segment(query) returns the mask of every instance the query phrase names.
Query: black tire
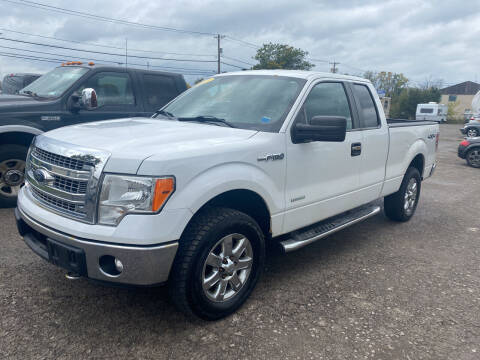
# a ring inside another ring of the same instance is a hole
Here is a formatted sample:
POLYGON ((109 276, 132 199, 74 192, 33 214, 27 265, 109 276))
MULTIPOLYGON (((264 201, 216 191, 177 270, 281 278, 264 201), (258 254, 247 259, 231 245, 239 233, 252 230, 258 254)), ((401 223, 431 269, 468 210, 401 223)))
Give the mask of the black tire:
POLYGON ((419 199, 421 191, 421 177, 417 168, 409 167, 403 179, 399 190, 395 193, 385 197, 384 200, 384 211, 386 216, 390 219, 395 221, 404 222, 408 221, 414 215, 419 199), (415 179, 417 188, 416 196, 413 202, 413 206, 407 210, 405 207, 405 195, 411 179, 415 179))
POLYGON ((244 213, 233 209, 212 207, 203 210, 191 221, 181 238, 179 248, 172 269, 169 280, 169 290, 172 301, 179 310, 188 315, 194 315, 206 320, 216 320, 227 316, 237 310, 246 300, 253 290, 263 270, 265 258, 265 245, 264 236, 256 221, 244 213), (202 277, 204 269, 204 264, 211 250, 219 240, 228 235, 233 233, 242 234, 249 240, 253 253, 253 261, 249 276, 238 292, 230 299, 219 302, 215 302, 209 299, 202 288, 202 277))
POLYGON ((480 148, 476 147, 478 148, 475 148, 471 149, 467 152, 465 157, 468 165, 475 168, 480 168, 480 158, 479 160, 480 152, 480 148))
MULTIPOLYGON (((25 162, 28 148, 24 146, 13 144, 9 144, 0 146, 0 165, 5 162, 9 160, 16 161, 21 161, 25 162)), ((5 180, 4 176, 6 172, 2 171, 2 167, 0 167, 0 207, 12 207, 16 206, 17 197, 8 194, 12 194, 12 187, 7 184, 5 180)))

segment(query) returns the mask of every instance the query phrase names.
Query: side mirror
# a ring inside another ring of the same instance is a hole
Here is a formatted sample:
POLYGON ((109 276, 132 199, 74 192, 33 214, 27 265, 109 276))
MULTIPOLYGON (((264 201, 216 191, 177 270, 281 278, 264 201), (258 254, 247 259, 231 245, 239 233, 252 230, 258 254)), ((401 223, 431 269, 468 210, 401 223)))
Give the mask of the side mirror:
POLYGON ((291 133, 293 143, 302 143, 314 141, 337 142, 344 142, 346 135, 346 117, 330 116, 314 116, 311 120, 310 124, 295 123, 291 133))
POLYGON ((86 88, 82 90, 82 103, 83 107, 87 110, 93 110, 97 108, 98 106, 97 96, 95 90, 91 88, 86 88))

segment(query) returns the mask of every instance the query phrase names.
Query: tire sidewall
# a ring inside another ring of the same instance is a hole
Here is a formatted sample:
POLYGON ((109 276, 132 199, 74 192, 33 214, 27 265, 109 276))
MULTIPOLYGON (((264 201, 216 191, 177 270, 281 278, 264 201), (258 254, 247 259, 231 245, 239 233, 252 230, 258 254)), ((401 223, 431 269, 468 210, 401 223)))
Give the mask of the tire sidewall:
MULTIPOLYGON (((26 147, 18 145, 5 145, 0 147, 0 163, 4 161, 9 159, 13 159, 25 161, 28 150, 26 147)), ((7 197, 0 194, 0 207, 8 206, 16 206, 16 197, 7 197)))
POLYGON ((189 277, 188 292, 187 296, 192 307, 197 315, 206 314, 209 319, 220 318, 225 316, 237 310, 246 300, 254 288, 263 269, 265 254, 265 246, 262 233, 257 225, 246 215, 244 219, 240 219, 230 218, 213 228, 203 236, 203 243, 195 257, 191 273, 189 277), (207 298, 203 290, 202 283, 203 266, 210 251, 215 244, 226 235, 237 233, 246 236, 251 244, 253 252, 253 265, 249 277, 239 293, 232 298, 224 302, 218 303, 214 302, 207 298))
POLYGON ((469 159, 469 156, 471 152, 476 150, 480 150, 480 149, 476 148, 472 148, 474 149, 470 149, 466 154, 466 160, 468 165, 474 168, 480 168, 480 166, 476 166, 471 163, 469 159))
POLYGON ((402 215, 405 220, 409 220, 415 213, 419 201, 421 190, 421 177, 419 171, 415 168, 409 168, 405 177, 402 182, 400 194, 402 202, 402 215), (407 191, 408 184, 412 178, 415 178, 417 183, 417 192, 414 207, 411 213, 407 214, 404 208, 404 200, 406 189, 407 191))

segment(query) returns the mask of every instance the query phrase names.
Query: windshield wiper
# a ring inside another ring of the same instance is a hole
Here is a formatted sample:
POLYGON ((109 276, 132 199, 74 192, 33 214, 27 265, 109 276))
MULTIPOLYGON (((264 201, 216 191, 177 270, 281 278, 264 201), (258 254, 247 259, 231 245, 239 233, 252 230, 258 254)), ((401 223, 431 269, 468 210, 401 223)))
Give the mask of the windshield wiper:
POLYGON ((175 116, 171 113, 167 111, 163 110, 158 110, 154 113, 155 117, 157 115, 162 115, 166 116, 170 118, 175 118, 175 116))
POLYGON ((32 91, 28 90, 25 90, 18 94, 23 95, 30 96, 36 98, 42 99, 43 98, 47 98, 43 96, 40 96, 36 93, 32 91))
POLYGON ((235 128, 236 127, 224 119, 206 115, 206 116, 186 117, 180 117, 176 119, 179 121, 191 121, 204 122, 208 123, 209 122, 216 123, 220 123, 230 127, 235 128))

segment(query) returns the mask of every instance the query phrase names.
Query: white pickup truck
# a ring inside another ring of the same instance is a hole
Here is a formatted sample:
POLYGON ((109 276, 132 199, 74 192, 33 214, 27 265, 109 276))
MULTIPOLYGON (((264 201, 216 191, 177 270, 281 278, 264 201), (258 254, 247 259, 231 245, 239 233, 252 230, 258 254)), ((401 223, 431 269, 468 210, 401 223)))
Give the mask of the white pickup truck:
MULTIPOLYGON (((152 285, 168 283, 173 301, 181 311, 211 320, 226 316, 241 306, 253 290, 264 266, 266 242, 276 242, 287 253, 380 212, 377 199, 384 198, 384 213, 394 221, 408 221, 414 213, 419 199, 421 184, 435 169, 439 132, 438 124, 429 122, 387 121, 376 93, 370 82, 361 78, 325 73, 278 70, 222 74, 206 80, 177 97, 151 118, 128 118, 65 127, 37 136, 30 148, 27 161, 25 186, 20 190, 16 212, 18 228, 27 245, 41 257, 67 270, 69 278, 85 277, 99 281, 135 285, 152 285)), ((84 89, 83 99, 88 109, 95 106, 95 90, 84 89)))

